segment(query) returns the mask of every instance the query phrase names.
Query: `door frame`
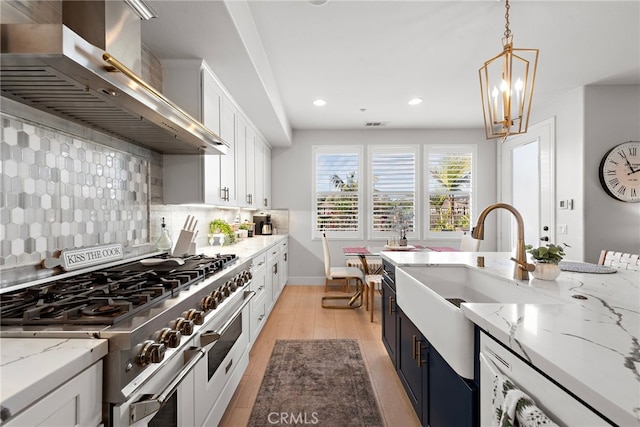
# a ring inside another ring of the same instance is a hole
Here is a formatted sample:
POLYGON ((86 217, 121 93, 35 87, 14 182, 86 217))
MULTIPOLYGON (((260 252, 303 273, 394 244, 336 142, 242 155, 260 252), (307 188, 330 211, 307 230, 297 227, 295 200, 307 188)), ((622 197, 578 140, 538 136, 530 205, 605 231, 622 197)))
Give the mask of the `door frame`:
MULTIPOLYGON (((548 224, 549 243, 556 241, 556 223, 555 200, 556 195, 555 168, 555 116, 530 126, 526 134, 518 135, 508 138, 508 142, 512 142, 523 145, 530 141, 537 139, 539 144, 538 154, 539 166, 540 189, 545 183, 548 187, 548 191, 539 193, 539 206, 540 224, 548 224)), ((497 228, 497 251, 510 251, 509 238, 505 230, 508 226, 511 215, 499 209, 497 228)), ((504 189, 502 183, 504 174, 512 168, 506 169, 503 163, 502 145, 498 146, 497 153, 497 188, 498 200, 507 203, 511 202, 510 194, 506 194, 509 189, 504 189)), ((543 230, 538 230, 540 234, 543 230)))

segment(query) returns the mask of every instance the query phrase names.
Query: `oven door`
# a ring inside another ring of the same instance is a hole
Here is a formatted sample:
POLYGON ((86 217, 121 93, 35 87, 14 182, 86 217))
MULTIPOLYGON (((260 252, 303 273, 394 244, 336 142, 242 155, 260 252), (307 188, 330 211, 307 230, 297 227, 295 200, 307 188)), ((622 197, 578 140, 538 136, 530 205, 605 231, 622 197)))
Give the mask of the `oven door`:
MULTIPOLYGON (((177 354, 169 360, 162 361, 163 367, 127 402, 111 407, 111 427, 118 427, 176 427, 202 425, 204 407, 210 409, 217 400, 208 400, 220 394, 217 390, 224 390, 231 375, 241 371, 240 378, 248 363, 248 322, 250 317, 248 312, 249 302, 256 292, 244 291, 230 304, 223 307, 211 321, 203 325, 182 352, 182 357, 177 354), (209 378, 209 366, 216 367, 209 378), (225 379, 221 387, 219 378, 225 379), (177 372, 173 376, 166 373, 177 372), (238 368, 243 365, 244 369, 238 368)), ((224 405, 222 414, 226 408, 227 401, 224 405)))
POLYGON ((131 426, 140 427, 174 427, 190 425, 194 425, 194 407, 193 403, 195 367, 205 356, 205 351, 198 347, 188 345, 181 355, 177 354, 169 360, 164 359, 162 368, 157 372, 127 401, 121 404, 111 406, 109 417, 109 427, 127 427, 131 426))
POLYGON ((238 384, 248 365, 249 351, 249 326, 250 322, 249 301, 255 295, 255 291, 243 291, 242 299, 229 308, 229 313, 223 316, 226 320, 224 324, 200 335, 200 345, 207 350, 205 355, 195 368, 195 425, 213 426, 218 424, 224 413, 238 384), (217 338, 213 346, 204 346, 212 335, 217 338))

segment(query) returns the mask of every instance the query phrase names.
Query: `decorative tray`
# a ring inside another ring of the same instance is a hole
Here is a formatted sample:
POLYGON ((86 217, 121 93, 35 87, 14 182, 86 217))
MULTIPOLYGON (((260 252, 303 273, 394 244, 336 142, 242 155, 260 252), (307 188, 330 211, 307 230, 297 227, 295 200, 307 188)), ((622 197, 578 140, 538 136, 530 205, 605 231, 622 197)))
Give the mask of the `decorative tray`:
POLYGON ((397 245, 386 245, 383 247, 387 250, 396 251, 410 251, 416 249, 416 247, 412 245, 401 246, 397 245))
POLYGON ((576 262, 571 262, 561 261, 559 264, 561 271, 579 272, 584 273, 607 274, 614 273, 618 270, 614 268, 596 264, 576 262))

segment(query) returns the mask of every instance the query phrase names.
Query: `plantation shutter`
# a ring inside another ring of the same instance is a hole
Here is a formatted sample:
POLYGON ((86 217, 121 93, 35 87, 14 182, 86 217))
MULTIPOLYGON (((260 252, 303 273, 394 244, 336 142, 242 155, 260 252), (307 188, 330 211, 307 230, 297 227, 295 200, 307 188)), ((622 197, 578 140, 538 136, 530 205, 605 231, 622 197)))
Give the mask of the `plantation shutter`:
POLYGON ((314 196, 315 214, 315 224, 314 237, 320 237, 324 231, 328 236, 350 238, 362 238, 361 218, 360 214, 361 194, 361 189, 359 185, 361 162, 361 149, 357 147, 340 147, 325 146, 321 147, 314 147, 314 176, 315 192, 314 196))
POLYGON ((426 159, 428 203, 428 235, 432 237, 446 233, 456 232, 460 234, 470 230, 473 184, 474 146, 428 146, 426 159))
POLYGON ((416 216, 416 176, 417 170, 416 166, 418 147, 370 147, 370 162, 371 190, 369 195, 371 211, 370 228, 371 237, 387 238, 391 236, 399 237, 401 225, 405 230, 407 237, 416 237, 417 233, 415 220, 416 216))

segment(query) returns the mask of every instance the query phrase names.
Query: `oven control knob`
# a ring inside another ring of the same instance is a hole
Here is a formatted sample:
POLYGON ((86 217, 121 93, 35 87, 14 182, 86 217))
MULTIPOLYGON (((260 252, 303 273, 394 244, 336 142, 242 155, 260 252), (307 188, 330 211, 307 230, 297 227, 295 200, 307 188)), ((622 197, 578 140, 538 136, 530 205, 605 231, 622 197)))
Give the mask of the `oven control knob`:
POLYGON ((192 321, 196 325, 202 325, 204 322, 205 313, 202 311, 194 309, 191 309, 181 314, 183 315, 181 316, 192 321))
POLYGON ((236 291, 238 287, 242 286, 242 284, 239 278, 236 276, 233 281, 231 281, 229 286, 230 286, 231 291, 234 292, 236 291))
POLYGON ((245 271, 244 274, 247 279, 247 280, 251 280, 252 278, 252 273, 249 271, 245 271))
POLYGON ((219 288, 212 293, 212 295, 217 303, 221 303, 223 301, 224 297, 224 294, 219 288))
POLYGON ((209 304, 207 308, 212 310, 216 308, 219 302, 218 294, 216 290, 209 295, 209 304))
POLYGON ((188 320, 183 317, 179 317, 173 321, 169 323, 169 327, 175 331, 179 331, 182 335, 187 336, 192 335, 193 331, 194 322, 192 320, 188 320))
POLYGON ((201 308, 205 311, 210 310, 216 307, 212 307, 212 306, 215 302, 212 296, 208 295, 201 300, 201 308))
POLYGON ((156 341, 163 344, 169 348, 176 348, 179 344, 182 336, 180 332, 176 330, 169 328, 164 328, 155 333, 155 337, 156 341))
POLYGON ((155 342, 151 340, 148 340, 142 343, 142 347, 138 355, 136 360, 137 364, 141 366, 145 366, 151 363, 160 363, 164 358, 166 348, 164 344, 155 342))
POLYGON ((221 287, 221 291, 224 295, 224 297, 228 297, 230 294, 230 286, 228 282, 226 284, 221 287))

